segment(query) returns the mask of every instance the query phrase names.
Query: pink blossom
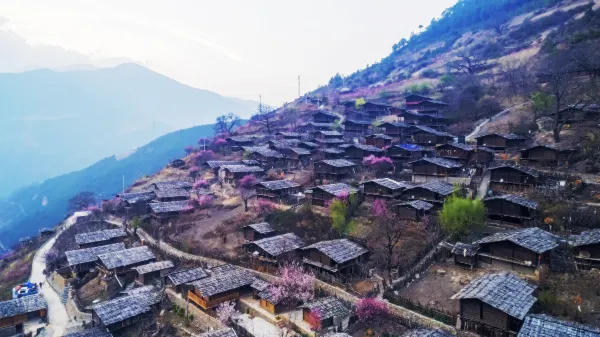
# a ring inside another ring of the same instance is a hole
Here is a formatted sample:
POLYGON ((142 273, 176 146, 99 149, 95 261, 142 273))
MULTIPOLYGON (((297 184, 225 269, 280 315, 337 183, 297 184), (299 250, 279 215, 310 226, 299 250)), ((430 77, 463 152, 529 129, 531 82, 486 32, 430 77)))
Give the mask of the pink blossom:
POLYGON ((100 213, 101 213, 101 209, 98 207, 94 205, 90 205, 92 206, 88 206, 86 210, 90 212, 95 214, 100 213))
POLYGON ((212 206, 213 201, 213 197, 210 195, 201 195, 197 200, 198 207, 203 208, 208 208, 212 206))
POLYGON ((308 314, 306 318, 306 320, 310 327, 312 331, 319 331, 322 329, 322 325, 321 314, 319 310, 320 309, 312 309, 308 314))
POLYGON ((385 200, 381 199, 376 199, 372 204, 371 211, 371 215, 375 217, 389 217, 390 213, 385 200))
POLYGON ((378 170, 383 170, 391 168, 395 167, 394 166, 393 161, 388 157, 377 157, 373 155, 366 156, 368 157, 363 158, 363 165, 365 165, 373 169, 378 170))
POLYGON ((209 185, 207 180, 201 179, 194 183, 193 188, 193 189, 198 190, 198 189, 207 188, 209 185))
POLYGON ((239 182, 240 183, 240 187, 245 188, 247 189, 252 187, 258 182, 254 175, 247 175, 243 177, 242 177, 239 182))
POLYGON ((215 153, 211 150, 201 150, 203 151, 198 151, 194 157, 195 162, 199 164, 201 164, 209 160, 211 160, 215 158, 215 153))
POLYGON ((186 146, 184 149, 185 153, 188 155, 194 152, 194 147, 192 146, 186 146))
POLYGON ((216 309, 216 315, 218 320, 224 325, 228 325, 230 319, 235 312, 236 312, 235 307, 235 302, 224 302, 220 304, 219 304, 216 309))
POLYGON ((222 146, 227 144, 227 143, 226 139, 222 138, 219 138, 215 140, 214 145, 218 146, 222 146))
POLYGON ((349 195, 349 191, 344 190, 336 194, 336 198, 341 200, 344 201, 348 199, 350 194, 349 195))
POLYGON ((273 202, 261 199, 256 200, 255 208, 256 206, 256 212, 261 215, 267 214, 273 212, 277 207, 277 205, 273 202))
POLYGON ((361 298, 356 304, 356 312, 358 319, 368 324, 373 322, 379 319, 385 319, 390 313, 389 309, 386 303, 382 301, 375 298, 361 298))
POLYGON ((314 286, 313 284, 314 276, 311 272, 306 272, 298 262, 293 262, 279 268, 277 275, 278 277, 273 283, 269 290, 275 301, 279 302, 292 301, 302 301, 304 302, 312 300, 314 296, 314 286))

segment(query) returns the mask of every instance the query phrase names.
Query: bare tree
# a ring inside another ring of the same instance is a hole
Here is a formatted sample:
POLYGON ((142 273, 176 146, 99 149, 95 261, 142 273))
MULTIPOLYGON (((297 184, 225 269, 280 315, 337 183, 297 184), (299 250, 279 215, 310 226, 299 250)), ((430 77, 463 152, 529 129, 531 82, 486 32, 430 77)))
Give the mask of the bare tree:
POLYGON ((505 84, 507 92, 514 96, 527 92, 531 87, 529 67, 527 63, 519 60, 512 60, 502 64, 499 68, 499 73, 501 81, 505 84))
POLYGON ((70 199, 69 198, 67 209, 68 212, 71 213, 87 209, 89 206, 93 206, 97 204, 98 200, 97 195, 93 192, 88 191, 84 191, 79 193, 70 199))
POLYGON ((273 125, 275 117, 275 109, 267 105, 260 104, 257 112, 252 118, 256 123, 260 125, 267 130, 267 134, 272 134, 273 125))
POLYGON ((239 116, 231 112, 217 117, 214 127, 214 131, 217 133, 221 133, 230 134, 237 125, 238 127, 241 123, 241 120, 239 116))
POLYGON ((298 116, 298 111, 294 108, 288 108, 284 109, 281 116, 286 125, 289 125, 291 128, 295 130, 301 123, 301 121, 298 116))
POLYGON ((376 228, 372 234, 372 240, 373 244, 379 247, 383 250, 385 259, 385 267, 388 272, 388 275, 391 279, 391 270, 394 266, 393 261, 396 253, 398 249, 398 245, 401 241, 404 235, 404 232, 407 227, 407 221, 401 220, 399 219, 386 208, 382 210, 383 206, 375 204, 372 209, 374 220, 376 224, 376 228))
POLYGON ((456 54, 456 59, 448 63, 448 67, 457 71, 458 72, 465 73, 471 75, 475 74, 484 69, 484 68, 487 63, 487 59, 480 57, 466 51, 462 51, 456 54))

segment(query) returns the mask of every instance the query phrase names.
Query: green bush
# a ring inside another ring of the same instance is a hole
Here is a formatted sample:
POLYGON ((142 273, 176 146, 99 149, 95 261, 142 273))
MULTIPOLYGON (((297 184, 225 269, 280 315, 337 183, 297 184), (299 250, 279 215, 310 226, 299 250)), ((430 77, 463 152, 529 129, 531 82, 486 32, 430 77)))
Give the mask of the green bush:
POLYGON ((470 199, 461 197, 455 192, 445 201, 442 209, 439 213, 439 219, 444 230, 453 237, 460 238, 477 227, 486 220, 486 208, 482 201, 478 199, 470 199))

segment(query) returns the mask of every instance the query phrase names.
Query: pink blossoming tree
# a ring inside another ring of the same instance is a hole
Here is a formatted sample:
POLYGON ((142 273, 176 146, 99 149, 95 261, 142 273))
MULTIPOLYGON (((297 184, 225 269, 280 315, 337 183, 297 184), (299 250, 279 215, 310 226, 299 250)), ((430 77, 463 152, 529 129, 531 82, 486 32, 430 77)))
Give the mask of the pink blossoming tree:
POLYGON ((211 150, 203 150, 197 152, 194 157, 194 160, 196 164, 201 165, 205 162, 209 160, 211 160, 215 158, 215 153, 211 150))
POLYGON ((363 158, 363 164, 374 171, 378 175, 382 173, 387 171, 394 170, 394 164, 390 157, 378 157, 371 155, 363 158))
POLYGON ((318 309, 314 309, 309 312, 306 318, 306 320, 310 327, 312 331, 319 332, 322 328, 322 324, 320 311, 318 309))
POLYGON ((214 199, 211 195, 201 195, 197 200, 197 207, 200 209, 208 210, 213 205, 214 199))
POLYGON ((361 298, 356 304, 356 313, 359 320, 363 322, 367 325, 372 325, 382 321, 389 316, 390 312, 388 307, 386 303, 376 298, 361 298))
POLYGON ((313 283, 314 277, 312 273, 304 271, 301 264, 297 262, 292 262, 279 268, 277 274, 278 278, 273 282, 269 289, 269 290, 275 301, 280 302, 300 301, 304 302, 312 300, 314 297, 314 287, 313 283))
POLYGON ((252 197, 254 196, 253 187, 258 181, 254 175, 246 175, 240 179, 239 183, 240 195, 244 202, 245 210, 245 212, 248 212, 248 200, 252 197))
POLYGON ((188 173, 193 180, 195 181, 195 180, 198 176, 201 170, 199 166, 195 165, 188 170, 188 173))
POLYGON ((217 318, 223 325, 228 325, 230 324, 230 320, 234 313, 236 312, 235 307, 235 302, 223 302, 217 306, 216 310, 215 310, 217 318))
POLYGON ((373 201, 372 206, 370 212, 373 217, 377 218, 381 218, 388 219, 392 217, 392 215, 385 200, 381 199, 375 199, 377 200, 373 201))
POLYGON ((270 201, 261 199, 256 201, 255 208, 256 208, 256 212, 261 215, 265 215, 271 213, 277 209, 277 205, 270 201))

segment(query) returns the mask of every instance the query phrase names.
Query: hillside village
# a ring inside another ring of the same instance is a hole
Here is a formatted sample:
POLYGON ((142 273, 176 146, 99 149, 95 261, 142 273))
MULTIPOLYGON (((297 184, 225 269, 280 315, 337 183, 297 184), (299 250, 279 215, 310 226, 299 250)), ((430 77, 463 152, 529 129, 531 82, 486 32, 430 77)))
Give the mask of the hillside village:
POLYGON ((22 238, 20 253, 9 257, 6 264, 33 263, 31 275, 40 275, 39 293, 0 302, 0 336, 49 332, 56 336, 201 336, 205 337, 264 336, 405 336, 409 337, 484 336, 502 337, 557 336, 600 336, 600 167, 600 98, 598 89, 597 38, 600 14, 597 3, 565 1, 515 17, 494 29, 465 33, 454 41, 462 47, 411 51, 425 43, 418 38, 394 47, 395 69, 377 79, 385 61, 344 78, 333 77, 330 84, 276 110, 263 105, 245 125, 232 113, 217 118, 214 136, 184 148, 185 155, 154 175, 143 178, 99 206, 83 194, 72 198, 80 210, 55 229, 44 228, 39 238, 22 238), (505 46, 506 54, 483 58, 476 43, 494 34, 495 44, 509 37, 528 43, 520 49, 505 46), (536 37, 522 36, 525 25, 536 37), (553 26, 558 19, 565 30, 553 26), (465 92, 478 91, 476 99, 465 92), (585 20, 585 34, 578 30, 585 20))

